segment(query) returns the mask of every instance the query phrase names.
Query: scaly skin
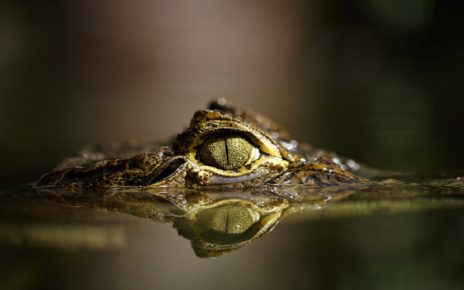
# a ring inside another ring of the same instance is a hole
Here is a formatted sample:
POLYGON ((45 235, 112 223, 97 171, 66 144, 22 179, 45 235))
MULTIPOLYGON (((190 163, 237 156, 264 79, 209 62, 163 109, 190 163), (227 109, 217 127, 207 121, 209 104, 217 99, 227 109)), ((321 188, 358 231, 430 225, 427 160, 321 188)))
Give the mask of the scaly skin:
POLYGON ((153 147, 148 149, 141 146, 142 152, 137 154, 130 150, 133 155, 127 157, 127 152, 120 157, 117 150, 109 157, 100 152, 87 152, 81 157, 70 159, 56 170, 42 176, 37 183, 37 187, 52 187, 57 186, 90 188, 97 187, 114 187, 131 186, 153 188, 161 187, 192 188, 206 186, 235 187, 245 187, 276 184, 281 185, 304 185, 310 187, 320 187, 362 183, 367 180, 356 175, 359 166, 351 160, 344 160, 332 153, 313 150, 307 145, 301 144, 291 139, 289 134, 278 124, 266 117, 253 111, 232 105, 221 99, 212 102, 207 110, 196 111, 188 128, 178 136, 170 146, 153 147), (205 164, 200 160, 198 152, 208 137, 218 133, 224 136, 228 134, 242 135, 259 150, 259 158, 247 164, 231 170, 224 169, 205 164))

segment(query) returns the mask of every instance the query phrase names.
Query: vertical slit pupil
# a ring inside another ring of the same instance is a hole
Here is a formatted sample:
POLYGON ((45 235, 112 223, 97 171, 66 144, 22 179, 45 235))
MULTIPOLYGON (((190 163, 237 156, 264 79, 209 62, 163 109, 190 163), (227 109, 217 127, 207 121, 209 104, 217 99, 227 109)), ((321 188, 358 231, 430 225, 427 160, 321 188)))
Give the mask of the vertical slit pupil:
POLYGON ((225 148, 225 152, 227 160, 227 164, 230 165, 229 151, 228 146, 228 140, 226 139, 224 140, 225 148))

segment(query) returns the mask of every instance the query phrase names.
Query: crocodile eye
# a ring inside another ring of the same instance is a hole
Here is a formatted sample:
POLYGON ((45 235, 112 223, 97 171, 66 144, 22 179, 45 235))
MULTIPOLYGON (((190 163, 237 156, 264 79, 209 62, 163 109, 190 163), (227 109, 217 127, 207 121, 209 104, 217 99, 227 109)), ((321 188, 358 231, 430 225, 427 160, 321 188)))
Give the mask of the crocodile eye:
POLYGON ((208 138, 201 146, 199 150, 199 157, 200 161, 207 165, 227 170, 237 169, 243 166, 247 165, 256 160, 260 157, 259 149, 251 144, 243 134, 217 133, 208 138))

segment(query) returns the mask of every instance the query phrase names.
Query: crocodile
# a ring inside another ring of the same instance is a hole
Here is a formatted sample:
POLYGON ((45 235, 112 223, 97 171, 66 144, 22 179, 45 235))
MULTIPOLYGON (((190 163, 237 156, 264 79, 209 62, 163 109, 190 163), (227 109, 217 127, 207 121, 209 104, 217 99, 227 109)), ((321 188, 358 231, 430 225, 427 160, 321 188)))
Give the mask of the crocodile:
POLYGON ((275 228, 278 223, 290 216, 311 218, 348 216, 362 214, 403 212, 425 209, 463 207, 462 202, 457 197, 462 195, 463 183, 461 177, 438 178, 431 176, 424 179, 417 177, 376 170, 329 151, 317 149, 293 139, 287 131, 271 119, 247 108, 237 106, 223 99, 210 102, 208 109, 195 112, 188 128, 179 134, 168 145, 148 144, 114 144, 84 148, 77 156, 66 159, 54 170, 43 175, 36 183, 36 191, 27 191, 25 196, 68 206, 93 208, 98 210, 123 213, 155 221, 171 223, 180 235, 189 240, 196 255, 200 257, 216 257, 239 249, 252 243, 275 228))
POLYGON ((143 146, 128 145, 116 147, 109 150, 94 149, 87 150, 78 156, 68 159, 52 171, 41 176, 36 183, 36 187, 57 187, 92 188, 125 187, 158 188, 164 187, 175 188, 197 188, 206 186, 221 187, 253 187, 265 185, 301 185, 314 188, 352 184, 362 184, 368 181, 368 170, 351 159, 343 158, 332 152, 316 149, 306 144, 297 142, 282 126, 269 118, 248 108, 237 106, 224 99, 211 101, 207 109, 195 112, 188 128, 179 134, 170 144, 157 146, 153 145, 143 146))

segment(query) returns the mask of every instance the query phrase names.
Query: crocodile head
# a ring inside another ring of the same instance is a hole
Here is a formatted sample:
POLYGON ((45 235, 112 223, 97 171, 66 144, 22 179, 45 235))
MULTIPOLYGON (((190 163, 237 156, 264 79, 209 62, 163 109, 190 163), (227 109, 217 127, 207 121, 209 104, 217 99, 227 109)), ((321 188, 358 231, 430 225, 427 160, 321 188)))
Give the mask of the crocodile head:
POLYGON ((76 162, 68 162, 65 166, 44 175, 37 181, 37 186, 104 187, 127 186, 150 187, 199 187, 203 186, 242 187, 275 184, 318 186, 336 185, 359 182, 364 180, 356 175, 355 171, 359 166, 351 160, 345 160, 332 153, 311 149, 308 145, 300 144, 291 138, 289 134, 278 124, 266 117, 250 110, 232 105, 223 99, 211 102, 208 109, 195 112, 189 127, 176 138, 170 145, 150 148, 132 156, 106 158, 104 154, 96 154, 99 158, 82 157, 76 162))

